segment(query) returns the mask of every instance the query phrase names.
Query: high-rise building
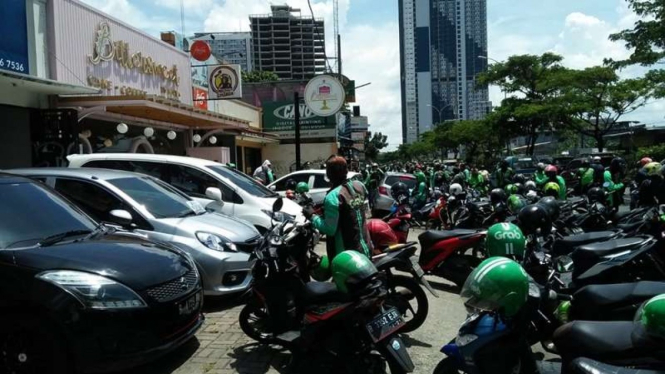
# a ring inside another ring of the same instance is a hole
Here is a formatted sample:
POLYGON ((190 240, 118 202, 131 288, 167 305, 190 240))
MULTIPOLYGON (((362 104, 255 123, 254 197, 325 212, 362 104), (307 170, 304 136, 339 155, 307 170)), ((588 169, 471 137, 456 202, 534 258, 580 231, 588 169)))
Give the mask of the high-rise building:
POLYGON ((236 64, 240 65, 243 71, 253 71, 252 61, 251 32, 214 32, 212 33, 195 33, 192 39, 205 41, 210 45, 213 55, 220 60, 232 64, 236 64))
POLYGON ((270 71, 275 73, 283 80, 301 80, 308 79, 315 75, 325 72, 326 62, 324 28, 324 23, 323 19, 302 16, 299 10, 286 5, 277 6, 273 5, 269 15, 250 15, 250 22, 252 37, 252 44, 253 66, 255 70, 270 71))
POLYGON ((404 143, 411 143, 417 140, 421 134, 432 129, 433 125, 447 120, 462 119, 479 119, 484 117, 491 108, 487 86, 479 86, 477 80, 478 75, 487 70, 487 17, 486 0, 399 0, 399 19, 401 66, 402 131, 404 143))

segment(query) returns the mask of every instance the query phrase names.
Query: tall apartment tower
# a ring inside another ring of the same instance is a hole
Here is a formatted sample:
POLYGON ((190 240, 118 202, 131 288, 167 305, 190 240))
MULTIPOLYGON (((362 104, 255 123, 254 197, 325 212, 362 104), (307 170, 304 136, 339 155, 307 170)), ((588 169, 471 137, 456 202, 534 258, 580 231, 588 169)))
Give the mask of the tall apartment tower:
POLYGON ((270 15, 253 15, 249 16, 252 38, 253 66, 255 70, 271 71, 277 74, 281 80, 304 80, 325 72, 326 65, 324 27, 323 19, 307 17, 303 17, 300 10, 286 5, 277 6, 272 5, 270 15))
POLYGON ((243 71, 253 71, 252 60, 251 37, 251 32, 213 32, 211 33, 195 33, 192 40, 202 40, 207 42, 211 46, 212 54, 219 59, 231 64, 239 64, 243 71))
POLYGON ((403 143, 411 143, 417 140, 421 134, 432 129, 433 125, 447 120, 464 119, 482 119, 492 108, 487 87, 477 85, 477 76, 487 70, 487 0, 399 0, 399 14, 402 116, 402 129, 403 143))

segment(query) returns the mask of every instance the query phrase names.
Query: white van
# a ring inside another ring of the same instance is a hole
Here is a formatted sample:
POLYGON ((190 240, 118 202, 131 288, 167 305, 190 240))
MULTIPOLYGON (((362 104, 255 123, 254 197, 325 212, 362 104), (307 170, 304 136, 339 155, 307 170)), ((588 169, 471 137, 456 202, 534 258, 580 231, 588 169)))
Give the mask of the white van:
MULTIPOLYGON (((130 171, 149 175, 162 180, 202 203, 208 208, 224 214, 246 220, 253 224, 262 233, 271 227, 271 217, 272 205, 279 195, 243 173, 219 163, 199 158, 167 155, 128 153, 99 153, 97 154, 76 154, 68 156, 69 168, 88 167, 103 168, 130 171)), ((295 202, 285 199, 282 212, 295 217, 299 221, 303 221, 302 208, 295 202)))

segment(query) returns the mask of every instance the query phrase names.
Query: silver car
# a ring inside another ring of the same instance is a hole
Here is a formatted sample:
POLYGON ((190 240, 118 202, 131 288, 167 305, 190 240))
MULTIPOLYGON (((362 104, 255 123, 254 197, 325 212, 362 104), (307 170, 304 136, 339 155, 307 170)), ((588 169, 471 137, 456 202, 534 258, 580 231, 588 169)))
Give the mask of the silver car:
POLYGON ((398 182, 402 182, 406 184, 410 192, 416 187, 417 183, 415 176, 412 174, 391 172, 387 172, 379 185, 378 192, 375 197, 374 204, 374 211, 381 213, 389 212, 394 202, 394 200, 391 195, 391 186, 398 182))
POLYGON ((258 231, 248 222, 208 211, 198 202, 158 179, 141 174, 104 169, 84 168, 80 169, 54 168, 14 169, 10 172, 39 180, 54 188, 99 222, 111 223, 153 240, 170 242, 191 254, 198 265, 206 295, 223 295, 247 289, 251 281, 251 264, 248 256, 260 239, 258 231))

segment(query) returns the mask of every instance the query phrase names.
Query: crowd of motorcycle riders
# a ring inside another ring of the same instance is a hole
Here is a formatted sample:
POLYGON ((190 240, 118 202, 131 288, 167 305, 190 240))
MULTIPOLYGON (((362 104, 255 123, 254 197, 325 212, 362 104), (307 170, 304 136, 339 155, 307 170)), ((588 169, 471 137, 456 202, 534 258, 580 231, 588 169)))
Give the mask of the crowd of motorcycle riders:
MULTIPOLYGON (((321 207, 313 207, 310 202, 303 202, 303 212, 313 228, 326 236, 327 256, 318 259, 316 267, 309 266, 313 279, 323 281, 331 278, 339 291, 359 285, 388 262, 376 259, 391 253, 398 243, 380 243, 371 227, 366 201, 373 205, 386 172, 414 174, 417 183, 411 189, 402 180, 389 187, 395 202, 390 215, 377 221, 396 220, 395 230, 406 225, 407 234, 399 240, 399 251, 407 247, 408 224, 431 220, 421 211, 443 204, 446 210, 463 209, 468 219, 439 214, 436 229, 420 234, 421 256, 406 268, 434 294, 422 274, 437 275, 454 281, 461 289, 460 294, 469 313, 456 338, 441 349, 446 356, 435 369, 436 374, 465 373, 544 373, 564 371, 589 374, 614 373, 665 373, 665 352, 665 257, 662 248, 665 214, 660 203, 665 203, 665 166, 646 157, 630 167, 622 157, 613 158, 608 166, 602 165, 599 157, 586 158, 567 185, 556 166, 539 163, 533 175, 516 174, 507 161, 501 161, 494 170, 485 170, 463 163, 449 167, 438 161, 379 164, 373 163, 361 171, 361 178, 347 179, 347 164, 344 157, 329 158, 325 167, 331 186, 321 207), (547 350, 562 356, 558 367, 537 360, 529 348, 538 341, 547 350), (477 211, 481 219, 469 219, 470 205, 483 206, 477 211), (630 209, 621 209, 628 187, 630 191, 630 209), (480 242, 468 239, 483 237, 482 250, 475 252, 480 242), (439 245, 434 255, 424 252, 439 245)), ((392 337, 391 343, 378 351, 386 354, 392 372, 412 372, 413 365, 398 337, 392 337)), ((308 194, 306 183, 292 186, 290 198, 308 194)), ((405 314, 410 307, 400 308, 396 302, 398 312, 405 314)))

